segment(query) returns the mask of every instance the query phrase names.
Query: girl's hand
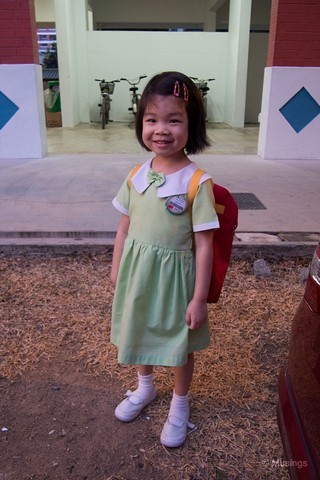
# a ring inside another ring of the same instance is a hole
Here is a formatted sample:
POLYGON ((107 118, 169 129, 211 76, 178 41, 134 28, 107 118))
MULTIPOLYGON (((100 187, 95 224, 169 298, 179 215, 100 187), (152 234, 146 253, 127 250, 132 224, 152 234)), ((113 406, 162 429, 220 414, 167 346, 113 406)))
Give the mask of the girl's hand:
POLYGON ((186 315, 186 322, 190 329, 196 329, 202 327, 205 323, 208 317, 207 305, 206 301, 211 278, 211 268, 207 267, 212 265, 213 258, 212 257, 212 246, 213 230, 195 232, 196 273, 195 284, 193 297, 187 308, 186 315))
POLYGON ((196 300, 197 299, 192 299, 188 306, 186 313, 186 322, 190 329, 194 329, 201 328, 205 323, 208 317, 207 305, 206 301, 196 300))

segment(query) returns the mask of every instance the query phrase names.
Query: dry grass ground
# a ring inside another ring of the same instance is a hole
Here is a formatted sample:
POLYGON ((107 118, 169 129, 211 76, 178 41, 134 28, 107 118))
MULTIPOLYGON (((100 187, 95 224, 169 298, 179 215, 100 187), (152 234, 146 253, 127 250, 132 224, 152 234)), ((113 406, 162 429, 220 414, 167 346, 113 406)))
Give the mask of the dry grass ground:
POLYGON ((230 268, 222 297, 217 305, 210 305, 211 347, 197 355, 195 374, 191 392, 192 412, 191 421, 198 426, 181 449, 166 449, 159 444, 159 435, 166 416, 172 388, 172 377, 168 369, 160 368, 155 371, 159 396, 134 423, 125 426, 113 418, 113 408, 126 390, 135 387, 135 368, 118 366, 115 349, 109 342, 110 318, 113 290, 109 280, 110 264, 108 258, 84 256, 41 258, 0 258, 0 318, 1 340, 0 350, 1 368, 0 374, 1 400, 0 428, 9 428, 1 433, 0 480, 57 480, 80 479, 100 480, 171 479, 183 480, 288 479, 276 421, 277 375, 287 356, 290 327, 293 314, 301 298, 304 288, 300 281, 300 271, 307 261, 297 260, 283 261, 271 264, 272 278, 258 279, 253 275, 252 262, 235 260, 230 268), (40 427, 50 429, 49 420, 64 404, 59 436, 50 433, 50 450, 47 437, 40 437, 40 427), (94 427, 82 435, 81 426, 88 424, 88 414, 94 427), (59 396, 63 385, 64 397, 59 396))

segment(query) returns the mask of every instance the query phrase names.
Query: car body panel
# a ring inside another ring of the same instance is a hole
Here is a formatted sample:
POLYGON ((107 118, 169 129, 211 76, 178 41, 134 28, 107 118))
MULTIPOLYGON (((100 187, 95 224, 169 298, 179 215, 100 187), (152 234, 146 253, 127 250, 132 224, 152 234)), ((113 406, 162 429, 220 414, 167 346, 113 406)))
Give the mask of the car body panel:
MULTIPOLYGON (((288 360, 285 366, 281 369, 278 380, 278 390, 279 396, 277 414, 279 428, 291 478, 295 480, 315 480, 320 479, 320 315, 319 310, 320 284, 309 274, 304 295, 298 307, 293 320, 290 341, 288 360)), ((317 253, 320 259, 320 247, 318 246, 317 253)))

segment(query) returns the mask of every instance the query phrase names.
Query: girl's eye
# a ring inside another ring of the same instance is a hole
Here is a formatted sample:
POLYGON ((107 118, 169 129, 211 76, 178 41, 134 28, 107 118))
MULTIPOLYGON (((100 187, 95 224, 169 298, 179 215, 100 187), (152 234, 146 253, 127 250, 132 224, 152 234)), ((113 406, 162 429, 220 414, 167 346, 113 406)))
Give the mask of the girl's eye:
POLYGON ((144 122, 145 121, 147 123, 155 123, 155 119, 151 118, 145 118, 144 122))
POLYGON ((180 120, 176 119, 172 119, 171 118, 170 123, 176 124, 177 123, 181 123, 180 120))

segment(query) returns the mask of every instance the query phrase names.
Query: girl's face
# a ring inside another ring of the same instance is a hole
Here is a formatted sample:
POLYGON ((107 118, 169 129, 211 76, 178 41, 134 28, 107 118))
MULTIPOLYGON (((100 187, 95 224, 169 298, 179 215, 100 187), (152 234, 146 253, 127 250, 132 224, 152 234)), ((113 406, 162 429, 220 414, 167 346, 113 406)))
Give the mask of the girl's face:
POLYGON ((145 145, 158 156, 175 159, 182 156, 185 157, 184 148, 188 139, 188 118, 185 103, 182 99, 174 96, 170 96, 154 95, 151 102, 147 106, 143 118, 143 125, 142 138, 145 145))

